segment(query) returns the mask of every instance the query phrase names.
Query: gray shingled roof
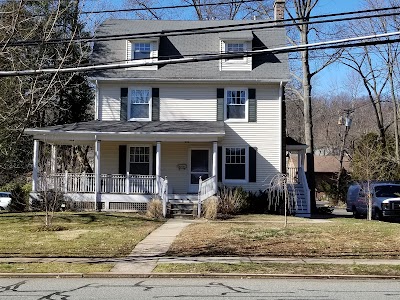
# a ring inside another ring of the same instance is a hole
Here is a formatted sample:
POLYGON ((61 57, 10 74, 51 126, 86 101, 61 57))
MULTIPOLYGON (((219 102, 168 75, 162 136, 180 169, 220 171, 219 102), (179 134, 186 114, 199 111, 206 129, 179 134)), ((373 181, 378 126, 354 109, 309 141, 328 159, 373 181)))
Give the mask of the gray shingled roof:
POLYGON ((67 132, 75 133, 79 132, 82 133, 112 133, 116 132, 131 133, 143 133, 147 134, 152 133, 156 134, 163 133, 172 133, 176 134, 183 133, 198 133, 219 134, 223 135, 225 133, 224 126, 224 122, 214 121, 163 121, 141 122, 119 121, 99 121, 82 122, 70 124, 52 126, 40 128, 29 128, 25 130, 25 134, 33 134, 41 132, 62 133, 69 133, 67 132))
MULTIPOLYGON (((118 69, 95 72, 91 74, 91 78, 125 78, 172 79, 204 79, 227 80, 258 80, 285 81, 289 79, 288 54, 264 54, 253 57, 253 71, 219 71, 219 61, 194 62, 182 64, 175 64, 159 66, 157 70, 140 70, 118 69)), ((219 42, 222 36, 241 38, 247 38, 253 35, 253 49, 262 49, 286 46, 286 33, 284 28, 266 29, 254 30, 244 29, 240 31, 227 33, 223 32, 218 33, 196 34, 180 36, 165 36, 160 38, 159 56, 173 58, 181 58, 189 55, 219 52, 219 42)), ((123 20, 111 19, 104 22, 98 29, 96 33, 97 36, 141 33, 192 28, 198 28, 236 24, 256 24, 258 21, 234 21, 230 20, 218 21, 169 21, 147 20, 123 20)), ((126 59, 126 40, 108 41, 96 42, 94 46, 93 63, 103 62, 122 61, 126 59)))

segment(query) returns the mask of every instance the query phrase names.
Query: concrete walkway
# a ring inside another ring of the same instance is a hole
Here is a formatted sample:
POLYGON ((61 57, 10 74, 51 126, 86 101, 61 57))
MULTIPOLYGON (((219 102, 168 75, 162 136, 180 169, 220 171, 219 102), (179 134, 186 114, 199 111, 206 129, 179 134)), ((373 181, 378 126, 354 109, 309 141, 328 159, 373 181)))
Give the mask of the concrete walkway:
POLYGON ((183 219, 170 219, 151 233, 139 243, 136 246, 124 262, 118 262, 110 272, 122 273, 137 274, 150 273, 156 267, 158 259, 153 258, 164 256, 175 239, 183 229, 195 221, 183 219))

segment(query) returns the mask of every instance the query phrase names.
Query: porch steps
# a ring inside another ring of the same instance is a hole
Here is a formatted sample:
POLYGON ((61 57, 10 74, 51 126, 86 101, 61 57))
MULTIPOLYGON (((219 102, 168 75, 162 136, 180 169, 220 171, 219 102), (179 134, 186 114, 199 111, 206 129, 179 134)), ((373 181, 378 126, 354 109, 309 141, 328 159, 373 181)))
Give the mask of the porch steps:
POLYGON ((167 214, 170 218, 195 218, 197 215, 197 201, 196 203, 187 201, 171 201, 169 204, 167 214))
POLYGON ((296 217, 297 216, 303 216, 308 214, 308 202, 307 204, 304 188, 302 184, 293 184, 295 185, 288 186, 289 190, 289 192, 294 200, 294 197, 296 200, 294 204, 294 209, 296 217))

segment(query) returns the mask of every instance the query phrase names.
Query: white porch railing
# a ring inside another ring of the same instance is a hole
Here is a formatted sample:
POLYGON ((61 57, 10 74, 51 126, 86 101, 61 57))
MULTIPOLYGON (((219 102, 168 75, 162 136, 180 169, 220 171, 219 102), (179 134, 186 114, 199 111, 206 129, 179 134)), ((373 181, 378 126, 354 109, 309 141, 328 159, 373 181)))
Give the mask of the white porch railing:
POLYGON ((287 170, 287 183, 290 184, 295 184, 299 183, 299 169, 296 167, 288 167, 287 170))
MULTIPOLYGON (((100 174, 101 184, 100 192, 103 193, 128 194, 155 194, 158 192, 157 187, 157 176, 153 175, 130 175, 128 172, 126 175, 118 174, 100 174)), ((39 178, 38 191, 42 191, 57 188, 66 193, 95 193, 95 174, 91 173, 90 174, 82 173, 67 173, 48 174, 44 173, 39 178)))
POLYGON ((201 215, 201 206, 203 201, 208 198, 216 194, 217 192, 217 185, 216 178, 217 177, 213 176, 203 181, 200 176, 199 181, 198 202, 198 217, 202 216, 201 215))

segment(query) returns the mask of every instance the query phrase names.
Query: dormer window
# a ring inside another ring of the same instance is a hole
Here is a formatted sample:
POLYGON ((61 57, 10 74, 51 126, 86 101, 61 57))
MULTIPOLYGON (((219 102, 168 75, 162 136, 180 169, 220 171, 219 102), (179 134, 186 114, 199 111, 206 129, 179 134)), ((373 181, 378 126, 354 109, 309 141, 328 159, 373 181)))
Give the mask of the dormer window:
POLYGON ((221 54, 228 53, 235 53, 239 54, 239 57, 231 57, 233 58, 227 57, 220 60, 220 71, 252 71, 252 60, 251 56, 240 56, 240 54, 249 51, 251 51, 252 47, 252 43, 251 39, 245 38, 247 39, 238 39, 224 38, 220 40, 220 48, 221 54))
POLYGON ((140 66, 134 67, 135 64, 147 63, 156 62, 158 59, 158 39, 154 39, 150 40, 133 40, 127 41, 127 64, 131 65, 132 70, 157 70, 157 65, 150 65, 140 66))
MULTIPOLYGON (((225 46, 225 52, 228 53, 243 53, 245 50, 245 44, 243 43, 226 43, 225 46)), ((235 60, 238 61, 242 61, 246 58, 244 57, 239 57, 235 58, 229 58, 225 60, 227 61, 231 61, 235 60)))
POLYGON ((151 55, 151 44, 149 43, 135 43, 134 45, 132 58, 133 57, 136 61, 136 59, 150 59, 151 55))

